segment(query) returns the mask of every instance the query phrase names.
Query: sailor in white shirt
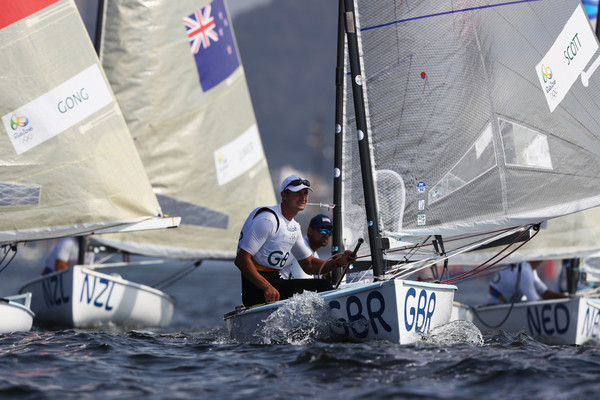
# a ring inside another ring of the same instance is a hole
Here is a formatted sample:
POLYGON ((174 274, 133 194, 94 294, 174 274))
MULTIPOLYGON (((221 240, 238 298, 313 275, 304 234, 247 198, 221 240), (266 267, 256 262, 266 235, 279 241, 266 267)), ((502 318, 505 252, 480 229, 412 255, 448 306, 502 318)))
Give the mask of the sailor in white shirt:
POLYGON ((281 186, 281 205, 269 207, 260 207, 252 211, 243 226, 238 244, 238 251, 234 262, 242 274, 242 300, 245 306, 276 301, 290 297, 295 293, 301 293, 305 290, 318 291, 330 290, 332 286, 328 281, 321 279, 303 279, 285 280, 280 277, 280 270, 284 269, 290 260, 290 253, 298 260, 303 270, 310 274, 327 273, 337 268, 344 267, 356 260, 356 256, 352 256, 352 251, 348 250, 339 257, 326 262, 313 256, 311 250, 302 240, 300 226, 293 218, 306 207, 311 183, 297 175, 291 175, 284 180, 281 186))
POLYGON ((542 299, 565 298, 564 294, 559 293, 549 290, 539 277, 536 270, 542 261, 524 261, 517 264, 507 265, 498 271, 490 283, 489 288, 489 294, 486 303, 487 305, 498 304, 511 303, 523 301, 533 301, 542 299))

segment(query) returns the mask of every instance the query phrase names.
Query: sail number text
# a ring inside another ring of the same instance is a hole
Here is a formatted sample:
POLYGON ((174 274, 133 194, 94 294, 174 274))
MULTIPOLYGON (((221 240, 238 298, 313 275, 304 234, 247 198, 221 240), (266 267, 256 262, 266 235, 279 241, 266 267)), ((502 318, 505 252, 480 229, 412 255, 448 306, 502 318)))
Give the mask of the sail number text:
MULTIPOLYGON (((90 304, 98 308, 102 308, 110 312, 113 308, 110 302, 111 296, 115 283, 106 279, 88 275, 86 273, 83 283, 79 302, 90 304)), ((69 291, 64 289, 63 278, 64 274, 58 274, 42 281, 43 295, 46 306, 50 308, 56 306, 69 303, 71 299, 69 295, 69 291)))
POLYGON ((60 306, 58 305, 69 303, 70 297, 65 292, 63 286, 63 274, 59 274, 50 277, 47 279, 42 280, 43 295, 46 306, 49 307, 60 306))
POLYGON ((409 288, 406 295, 404 315, 405 317, 405 327, 407 331, 416 330, 414 331, 429 332, 431 325, 431 319, 435 311, 436 303, 436 295, 433 291, 428 298, 427 290, 421 289, 417 298, 416 288, 409 288))
MULTIPOLYGON (((527 322, 529 330, 532 335, 542 335, 546 336, 559 335, 567 333, 570 327, 571 319, 571 315, 568 307, 564 304, 559 303, 557 304, 547 304, 537 307, 527 307, 527 322)), ((586 337, 599 338, 600 320, 600 309, 587 307, 584 315, 584 319, 580 333, 586 337)))
MULTIPOLYGON (((346 318, 339 318, 341 325, 335 327, 340 329, 333 329, 335 333, 343 337, 354 337, 361 339, 368 337, 371 329, 376 336, 380 328, 390 333, 392 329, 389 323, 383 319, 383 314, 385 310, 385 300, 382 294, 377 291, 370 291, 366 298, 366 303, 364 306, 361 299, 357 296, 352 295, 347 298, 344 303, 345 313, 346 318), (365 311, 367 316, 364 315, 365 311)), ((336 310, 343 310, 340 301, 334 300, 329 303, 330 308, 336 310)))
MULTIPOLYGON (((329 302, 330 309, 342 311, 342 317, 337 320, 341 323, 332 329, 338 335, 344 337, 353 337, 362 339, 385 332, 392 332, 392 324, 384 318, 386 306, 385 298, 379 291, 373 290, 364 298, 353 295, 344 300, 334 300, 329 302)), ((418 292, 415 288, 409 288, 406 292, 403 311, 404 319, 404 326, 407 331, 423 331, 428 332, 431 327, 431 320, 434 314, 436 305, 436 293, 429 293, 423 289, 418 292)))
POLYGON ((110 311, 114 308, 109 304, 111 296, 115 283, 114 281, 110 281, 105 278, 100 278, 95 276, 91 277, 86 274, 84 280, 82 287, 80 299, 80 303, 85 301, 88 304, 92 303, 96 307, 103 308, 107 311, 110 311), (89 282, 93 279, 93 283, 89 282))

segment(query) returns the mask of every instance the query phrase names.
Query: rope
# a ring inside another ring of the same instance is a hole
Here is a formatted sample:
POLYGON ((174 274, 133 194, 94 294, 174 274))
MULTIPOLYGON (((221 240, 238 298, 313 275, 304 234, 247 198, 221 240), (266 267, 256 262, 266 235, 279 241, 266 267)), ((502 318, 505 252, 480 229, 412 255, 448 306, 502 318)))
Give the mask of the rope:
POLYGON ((521 263, 518 266, 518 273, 514 292, 511 298, 511 304, 504 318, 496 325, 491 325, 485 322, 478 313, 475 308, 476 307, 471 307, 472 311, 475 316, 482 324, 491 329, 495 329, 499 327, 504 324, 512 312, 515 303, 517 302, 519 293, 518 289, 520 281, 521 273, 521 263))
POLYGON ((5 245, 4 254, 4 255, 0 261, 0 267, 1 265, 0 273, 2 272, 9 266, 16 256, 18 247, 15 245, 5 245), (6 258, 11 251, 13 251, 13 255, 12 256, 6 263, 6 264, 2 266, 2 264, 5 262, 6 258))
MULTIPOLYGON (((529 238, 521 243, 515 248, 489 265, 489 263, 503 254, 512 246, 522 238, 530 228, 540 227, 539 224, 524 225, 522 230, 516 238, 496 254, 481 264, 468 271, 457 276, 437 283, 449 284, 470 278, 476 275, 487 271, 518 250, 532 239, 539 233, 539 229, 534 229, 535 233, 529 238)), ((508 232, 518 228, 505 228, 483 233, 461 236, 445 240, 446 244, 454 242, 487 235, 486 237, 476 242, 469 243, 446 252, 452 254, 443 259, 448 259, 454 255, 467 251, 471 247, 474 249, 485 243, 491 239, 493 234, 499 234, 508 232)), ((386 279, 402 279, 423 269, 434 266, 441 260, 435 256, 414 262, 412 266, 404 266, 389 270, 392 276, 386 279)), ((404 261, 398 261, 395 265, 405 262, 409 262, 409 257, 415 254, 426 247, 433 247, 432 243, 426 244, 426 241, 430 239, 431 235, 424 240, 419 244, 415 244, 413 247, 391 250, 387 250, 385 254, 390 254, 403 251, 409 253, 403 256, 404 261)), ((326 262, 333 258, 342 255, 339 253, 331 256, 326 262)), ((367 254, 357 258, 368 258, 371 254, 367 254)), ((424 251, 418 254, 431 254, 424 251)), ((322 269, 319 270, 319 276, 322 269)), ((386 259, 387 262, 391 261, 386 259)))
POLYGON ((502 254, 510 247, 514 245, 525 233, 524 231, 516 238, 503 249, 495 255, 483 263, 469 271, 468 271, 453 278, 440 283, 447 284, 454 283, 463 280, 473 277, 473 276, 483 272, 496 265, 526 244, 538 234, 540 230, 536 230, 533 236, 523 242, 514 249, 504 256, 493 263, 486 266, 486 264, 490 262, 502 254))
POLYGON ((318 276, 322 276, 321 272, 325 264, 334 258, 338 258, 342 256, 342 253, 337 253, 332 255, 326 260, 325 260, 321 266, 318 271, 318 276))
POLYGON ((173 274, 168 276, 164 279, 155 283, 151 287, 161 290, 173 284, 189 274, 202 264, 202 260, 198 260, 196 261, 192 261, 179 270, 173 274))

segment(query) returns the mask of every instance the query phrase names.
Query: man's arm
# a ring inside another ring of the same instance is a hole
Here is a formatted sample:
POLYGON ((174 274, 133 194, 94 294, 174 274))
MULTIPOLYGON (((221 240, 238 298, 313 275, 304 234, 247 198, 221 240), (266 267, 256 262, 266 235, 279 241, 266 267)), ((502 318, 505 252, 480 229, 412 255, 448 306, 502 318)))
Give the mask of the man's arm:
POLYGON ((542 298, 545 299, 553 299, 566 298, 567 296, 561 293, 555 292, 551 290, 545 290, 541 295, 542 298))
POLYGON ((356 256, 352 256, 352 250, 346 250, 341 256, 330 260, 326 262, 323 260, 310 256, 307 258, 302 260, 298 260, 298 262, 302 268, 306 273, 314 275, 325 274, 337 268, 343 267, 356 261, 356 256))
POLYGON ((279 301, 280 295, 278 291, 262 276, 258 273, 252 261, 251 254, 244 250, 240 249, 237 254, 234 263, 242 273, 246 279, 247 279, 254 285, 263 290, 266 302, 274 302, 279 301))
POLYGON ((56 259, 55 264, 54 270, 57 271, 65 270, 69 268, 67 262, 63 260, 59 259, 56 259))

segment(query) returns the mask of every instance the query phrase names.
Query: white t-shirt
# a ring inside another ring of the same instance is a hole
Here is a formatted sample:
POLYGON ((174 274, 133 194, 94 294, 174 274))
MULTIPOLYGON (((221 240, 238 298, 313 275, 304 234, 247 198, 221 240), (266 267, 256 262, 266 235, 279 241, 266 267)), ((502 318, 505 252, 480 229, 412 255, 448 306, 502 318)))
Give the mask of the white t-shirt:
POLYGON ((54 271, 56 260, 58 259, 66 262, 69 268, 77 264, 78 258, 78 252, 79 246, 76 238, 72 237, 65 237, 60 240, 46 259, 45 264, 46 268, 52 271, 54 271))
POLYGON ((302 260, 309 257, 312 253, 311 249, 301 239, 300 225, 293 219, 291 221, 286 219, 281 212, 281 205, 271 207, 259 207, 252 211, 243 226, 238 244, 238 249, 242 249, 252 255, 253 260, 261 266, 279 270, 283 269, 289 263, 290 251, 295 258, 302 260), (267 208, 275 212, 276 216, 271 212, 266 210, 256 214, 259 209, 267 208))
MULTIPOLYGON (((299 264, 295 257, 293 258, 291 263, 285 266, 280 272, 281 277, 284 279, 312 279, 318 276, 313 276, 306 273, 299 264)), ((307 236, 303 236, 306 245, 312 252, 313 257, 319 258, 316 250, 314 251, 310 248, 310 244, 307 236)))
POLYGON ((542 282, 537 273, 528 262, 522 262, 513 268, 508 265, 496 273, 490 284, 490 292, 486 304, 498 304, 511 303, 513 295, 516 302, 520 301, 524 295, 527 301, 539 300, 542 294, 547 290, 547 286, 542 282), (515 297, 515 290, 517 283, 517 279, 519 279, 518 291, 515 297), (519 266, 521 266, 521 271, 519 277, 519 266))

